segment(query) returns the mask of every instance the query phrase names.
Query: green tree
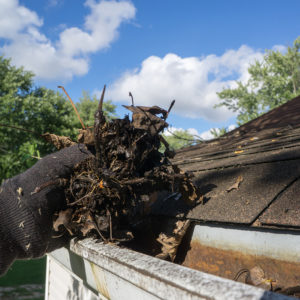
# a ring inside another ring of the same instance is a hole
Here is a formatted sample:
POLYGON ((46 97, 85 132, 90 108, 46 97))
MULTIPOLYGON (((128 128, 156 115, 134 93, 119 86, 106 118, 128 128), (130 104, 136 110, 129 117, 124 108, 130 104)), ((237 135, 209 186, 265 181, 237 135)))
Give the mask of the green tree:
MULTIPOLYGON (((93 126, 94 122, 94 115, 97 108, 99 104, 99 100, 95 95, 91 97, 88 91, 83 91, 78 103, 76 103, 76 106, 85 125, 88 126, 93 126)), ((103 105, 103 109, 105 117, 109 120, 116 117, 116 112, 115 114, 116 106, 117 105, 112 104, 111 100, 107 100, 109 101, 104 101, 103 105)))
POLYGON ((210 131, 210 133, 215 137, 213 138, 217 138, 221 136, 222 136, 228 132, 228 129, 226 127, 223 127, 219 128, 212 128, 210 131))
MULTIPOLYGON (((54 147, 43 140, 40 135, 47 132, 68 136, 75 140, 77 135, 80 124, 69 101, 60 93, 52 90, 41 87, 34 87, 33 79, 34 74, 23 69, 12 66, 10 60, 0 56, 0 124, 5 126, 0 126, 0 183, 3 179, 11 177, 23 171, 34 164, 38 158, 56 150, 54 147), (28 130, 24 131, 6 126, 16 126, 28 130)), ((95 106, 94 102, 83 101, 77 104, 80 113, 85 120, 90 120, 95 106)), ((113 115, 115 107, 111 105, 104 104, 104 109, 108 109, 109 116, 113 115)))
POLYGON ((10 60, 0 57, 0 116, 1 124, 20 127, 32 132, 27 132, 13 128, 2 126, 0 128, 0 138, 1 142, 0 149, 1 154, 0 159, 0 180, 14 175, 31 166, 39 156, 53 151, 53 147, 42 140, 39 135, 46 132, 74 136, 73 126, 74 122, 72 108, 60 94, 49 89, 33 87, 33 74, 21 68, 17 68, 11 65, 10 60))
MULTIPOLYGON (((193 145, 198 143, 202 140, 198 137, 196 137, 191 134, 186 130, 176 130, 169 135, 163 134, 163 136, 168 143, 170 147, 171 150, 176 150, 193 145)), ((162 144, 161 152, 165 150, 165 148, 162 144)))
POLYGON ((262 61, 257 61, 248 68, 248 72, 250 76, 249 80, 244 84, 237 80, 237 87, 232 89, 223 89, 218 95, 222 101, 216 106, 225 106, 229 109, 238 113, 237 120, 239 126, 284 103, 300 94, 300 36, 294 42, 292 47, 288 47, 284 53, 267 49, 262 61))

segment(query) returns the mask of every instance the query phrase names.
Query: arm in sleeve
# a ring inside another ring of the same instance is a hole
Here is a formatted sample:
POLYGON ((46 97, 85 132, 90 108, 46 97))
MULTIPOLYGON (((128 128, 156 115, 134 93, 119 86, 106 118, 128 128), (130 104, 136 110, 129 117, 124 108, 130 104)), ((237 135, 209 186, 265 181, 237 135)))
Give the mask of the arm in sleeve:
POLYGON ((42 190, 38 193, 33 193, 36 188, 47 182, 61 178, 68 178, 70 175, 74 166, 92 154, 84 146, 79 144, 64 149, 52 154, 48 155, 39 161, 32 167, 23 173, 5 181, 0 187, 0 275, 4 274, 15 259, 28 259, 42 256, 46 253, 65 245, 69 240, 69 236, 66 235, 59 238, 54 238, 53 223, 54 214, 66 206, 63 188, 58 186, 50 186, 42 190))

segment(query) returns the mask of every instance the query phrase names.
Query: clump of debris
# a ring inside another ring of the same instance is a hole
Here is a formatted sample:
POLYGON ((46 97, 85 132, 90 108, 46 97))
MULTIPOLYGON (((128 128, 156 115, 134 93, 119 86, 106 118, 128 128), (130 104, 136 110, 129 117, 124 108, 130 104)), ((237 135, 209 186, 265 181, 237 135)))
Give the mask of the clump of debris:
MULTIPOLYGON (((105 87, 104 87, 98 108, 95 114, 95 122, 93 128, 82 129, 77 142, 86 144, 95 154, 76 166, 71 177, 64 184, 68 208, 58 214, 53 226, 56 231, 66 229, 70 235, 82 238, 95 235, 104 241, 115 242, 129 241, 134 238, 133 234, 130 229, 133 225, 143 219, 150 212, 151 206, 157 199, 157 192, 161 191, 178 192, 182 195, 183 200, 192 206, 197 204, 201 198, 199 192, 191 180, 192 175, 184 172, 169 161, 174 155, 161 134, 164 129, 168 127, 166 120, 175 101, 172 102, 169 109, 165 110, 157 106, 150 107, 136 106, 125 106, 132 114, 132 119, 128 115, 121 119, 115 119, 108 121, 105 117, 102 109, 105 87), (159 150, 162 142, 167 150, 163 153, 159 150)), ((177 247, 188 226, 181 222, 174 230, 174 236, 159 236, 157 240, 162 244, 162 258, 168 256, 173 260, 177 247)), ((51 134, 44 134, 45 138, 60 148, 74 144, 69 138, 56 136, 51 134)))

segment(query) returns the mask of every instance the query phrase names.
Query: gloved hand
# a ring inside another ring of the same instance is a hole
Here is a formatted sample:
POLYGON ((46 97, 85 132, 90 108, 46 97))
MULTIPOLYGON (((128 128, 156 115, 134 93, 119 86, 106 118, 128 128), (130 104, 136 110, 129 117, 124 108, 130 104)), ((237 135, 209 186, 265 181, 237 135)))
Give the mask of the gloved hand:
POLYGON ((16 259, 20 259, 40 257, 46 253, 65 245, 70 238, 65 236, 58 238, 53 238, 54 233, 53 229, 53 217, 54 213, 66 207, 63 188, 56 185, 48 186, 37 193, 33 193, 37 187, 39 187, 48 182, 61 178, 68 178, 70 175, 74 166, 85 159, 91 154, 83 144, 79 144, 61 150, 52 154, 48 155, 40 160, 32 167, 23 173, 5 181, 0 187, 0 275, 5 273, 12 262, 16 259))

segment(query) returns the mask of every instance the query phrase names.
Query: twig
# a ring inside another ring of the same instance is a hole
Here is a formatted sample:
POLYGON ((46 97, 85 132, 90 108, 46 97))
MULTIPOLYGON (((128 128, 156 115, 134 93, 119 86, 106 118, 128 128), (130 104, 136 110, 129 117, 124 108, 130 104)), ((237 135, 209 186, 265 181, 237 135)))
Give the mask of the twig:
POLYGON ((36 187, 34 191, 30 193, 32 194, 31 195, 38 193, 47 187, 54 185, 56 185, 60 187, 64 187, 67 184, 68 180, 69 179, 63 178, 58 178, 58 179, 50 181, 45 183, 40 186, 36 187))
POLYGON ((166 130, 175 137, 175 138, 188 141, 193 142, 203 142, 202 138, 196 135, 192 135, 198 137, 198 139, 192 139, 181 137, 172 132, 168 129, 166 130))
POLYGON ((102 92, 101 98, 100 99, 98 108, 94 115, 95 119, 94 124, 94 139, 96 154, 96 159, 97 159, 96 163, 98 167, 102 166, 105 167, 105 162, 103 159, 103 155, 104 151, 102 143, 102 135, 101 131, 103 127, 103 126, 106 122, 106 119, 103 112, 103 104, 106 85, 104 85, 102 92))
POLYGON ((134 101, 133 96, 131 92, 129 92, 129 97, 131 97, 132 102, 132 106, 134 106, 134 101))
POLYGON ((3 124, 0 124, 0 126, 14 129, 21 130, 27 132, 32 133, 39 136, 43 136, 42 135, 34 131, 30 130, 15 126, 3 124))
POLYGON ((86 128, 83 122, 80 117, 79 113, 74 103, 66 91, 63 86, 58 86, 58 88, 61 88, 64 92, 68 98, 72 105, 74 110, 75 110, 75 112, 81 124, 83 129, 85 129, 86 128))
POLYGON ((114 240, 113 239, 112 232, 112 219, 110 211, 108 209, 107 213, 109 216, 109 220, 110 234, 110 241, 114 240))
POLYGON ((171 103, 166 115, 164 119, 165 120, 166 120, 171 110, 175 103, 175 98, 171 103))
POLYGON ((104 242, 107 242, 107 239, 104 237, 99 228, 97 222, 96 223, 94 219, 92 216, 93 220, 92 221, 94 225, 96 230, 104 242))
POLYGON ((234 281, 238 281, 239 277, 243 274, 246 273, 245 282, 246 282, 250 275, 250 271, 247 269, 242 269, 238 271, 233 279, 234 281))
POLYGON ((106 88, 106 85, 104 85, 101 96, 99 103, 99 105, 98 110, 101 111, 103 110, 103 106, 104 96, 106 88))

